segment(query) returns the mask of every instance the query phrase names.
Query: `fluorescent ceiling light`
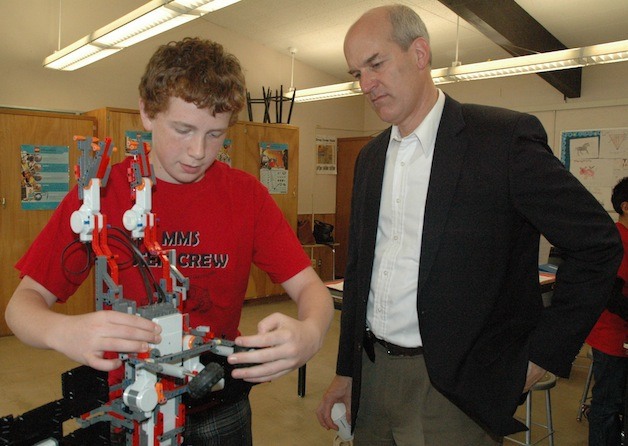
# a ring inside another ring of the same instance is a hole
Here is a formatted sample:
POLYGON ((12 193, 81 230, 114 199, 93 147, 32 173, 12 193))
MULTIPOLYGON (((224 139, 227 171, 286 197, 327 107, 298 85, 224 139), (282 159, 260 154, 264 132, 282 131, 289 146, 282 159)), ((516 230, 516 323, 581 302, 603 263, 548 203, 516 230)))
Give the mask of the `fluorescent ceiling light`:
POLYGON ((103 48, 103 47, 91 44, 86 44, 74 50, 71 62, 66 58, 60 58, 49 62, 47 66, 44 61, 44 65, 48 68, 60 70, 67 70, 69 71, 77 69, 95 62, 116 52, 121 50, 123 48, 103 48))
MULTIPOLYGON (((628 40, 614 42, 578 48, 562 50, 484 62, 437 69, 433 69, 431 73, 433 80, 436 85, 462 81, 467 81, 502 77, 559 70, 593 65, 628 61, 628 40)), ((305 102, 357 95, 362 93, 357 81, 305 89, 296 91, 294 102, 305 102)), ((293 93, 289 92, 285 96, 291 98, 293 93)))
POLYGON ((44 67, 60 70, 72 71, 97 61, 125 48, 214 11, 236 3, 241 0, 152 0, 139 8, 101 28, 68 46, 47 57, 43 63, 44 67))
POLYGON ((349 82, 324 86, 305 89, 286 93, 284 96, 291 99, 294 94, 294 102, 306 102, 352 96, 363 94, 358 81, 349 82))
POLYGON ((628 40, 602 44, 579 48, 568 49, 485 62, 457 66, 432 70, 432 77, 436 85, 461 81, 494 78, 567 69, 607 63, 628 61, 628 40))

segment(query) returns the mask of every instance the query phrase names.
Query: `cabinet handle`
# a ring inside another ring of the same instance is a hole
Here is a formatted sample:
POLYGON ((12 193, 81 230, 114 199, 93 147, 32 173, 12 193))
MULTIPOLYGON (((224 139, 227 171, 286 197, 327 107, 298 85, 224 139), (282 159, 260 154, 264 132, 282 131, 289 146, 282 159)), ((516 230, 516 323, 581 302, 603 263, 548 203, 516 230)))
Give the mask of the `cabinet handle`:
POLYGON ((4 197, 3 196, 0 200, 0 204, 1 204, 3 208, 6 208, 6 198, 4 197))

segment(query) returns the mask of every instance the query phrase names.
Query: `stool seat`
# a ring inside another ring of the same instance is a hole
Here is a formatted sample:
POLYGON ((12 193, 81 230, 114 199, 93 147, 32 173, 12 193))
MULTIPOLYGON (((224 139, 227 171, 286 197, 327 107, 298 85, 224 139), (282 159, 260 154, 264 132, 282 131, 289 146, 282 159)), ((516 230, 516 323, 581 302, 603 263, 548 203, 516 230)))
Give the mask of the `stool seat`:
POLYGON ((520 445, 527 446, 535 445, 547 438, 550 446, 554 445, 553 437, 554 431, 552 417, 550 392, 551 388, 555 387, 557 383, 557 378, 552 372, 547 372, 538 382, 533 385, 528 393, 526 400, 526 409, 525 424, 528 429, 525 433, 525 442, 520 441, 512 437, 504 437, 504 440, 510 441, 520 445), (546 416, 547 424, 545 425, 538 423, 532 422, 532 394, 536 391, 543 391, 545 395, 546 416), (547 428, 547 434, 532 443, 532 424, 547 428))
POLYGON ((555 387, 557 382, 557 378, 553 373, 547 372, 538 382, 533 385, 531 389, 532 391, 545 390, 555 387))

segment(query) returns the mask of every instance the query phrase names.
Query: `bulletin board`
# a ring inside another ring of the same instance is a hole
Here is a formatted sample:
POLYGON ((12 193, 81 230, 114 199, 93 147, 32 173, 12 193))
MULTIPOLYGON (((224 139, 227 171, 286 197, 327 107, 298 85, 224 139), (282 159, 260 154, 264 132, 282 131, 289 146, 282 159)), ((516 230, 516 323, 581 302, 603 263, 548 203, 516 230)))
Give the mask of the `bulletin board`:
POLYGON ((628 127, 623 128, 581 130, 573 131, 564 131, 561 135, 561 160, 569 171, 580 180, 583 185, 591 192, 607 211, 614 211, 610 200, 612 189, 620 180, 628 175, 628 127))

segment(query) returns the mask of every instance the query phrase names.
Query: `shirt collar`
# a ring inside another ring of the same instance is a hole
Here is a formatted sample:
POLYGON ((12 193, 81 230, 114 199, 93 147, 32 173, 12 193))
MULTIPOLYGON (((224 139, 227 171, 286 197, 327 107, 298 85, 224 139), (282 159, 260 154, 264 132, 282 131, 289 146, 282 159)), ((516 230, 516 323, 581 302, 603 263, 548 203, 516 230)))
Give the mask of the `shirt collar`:
POLYGON ((389 144, 392 140, 399 142, 403 140, 403 139, 414 138, 418 139, 425 155, 429 155, 434 148, 439 125, 444 107, 445 99, 444 93, 438 88, 438 97, 436 102, 430 111, 416 129, 404 138, 401 135, 397 125, 392 126, 391 134, 389 144))

